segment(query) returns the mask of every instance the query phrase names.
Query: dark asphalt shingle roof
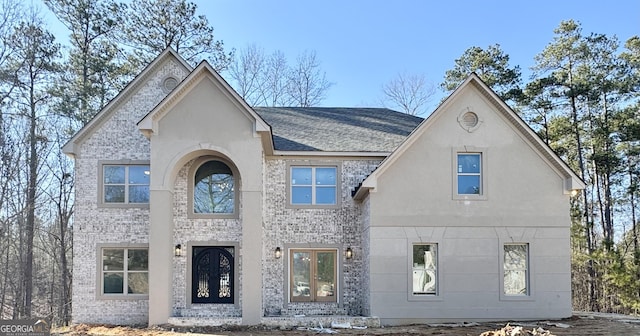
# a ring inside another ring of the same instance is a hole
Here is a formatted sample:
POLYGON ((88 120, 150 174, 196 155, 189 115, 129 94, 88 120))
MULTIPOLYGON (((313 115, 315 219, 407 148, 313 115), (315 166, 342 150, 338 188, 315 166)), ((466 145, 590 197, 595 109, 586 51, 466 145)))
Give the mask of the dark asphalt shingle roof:
POLYGON ((255 107, 254 110, 271 126, 275 150, 287 151, 322 151, 345 152, 391 152, 396 149, 423 119, 418 117, 384 108, 342 108, 320 107, 255 107))

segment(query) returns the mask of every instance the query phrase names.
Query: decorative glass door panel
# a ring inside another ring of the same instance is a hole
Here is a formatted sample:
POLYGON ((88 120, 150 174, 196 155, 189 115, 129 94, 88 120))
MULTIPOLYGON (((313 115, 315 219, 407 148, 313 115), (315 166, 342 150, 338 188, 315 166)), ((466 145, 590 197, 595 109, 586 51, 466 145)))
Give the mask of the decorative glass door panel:
POLYGON ((192 303, 234 303, 234 290, 233 286, 234 282, 234 247, 194 247, 193 251, 192 278, 192 303))

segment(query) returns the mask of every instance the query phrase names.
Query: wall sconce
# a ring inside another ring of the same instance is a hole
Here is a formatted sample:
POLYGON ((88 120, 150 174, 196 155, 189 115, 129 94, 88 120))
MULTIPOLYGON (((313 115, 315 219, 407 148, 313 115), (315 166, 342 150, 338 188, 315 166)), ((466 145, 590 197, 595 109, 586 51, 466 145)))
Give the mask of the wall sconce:
POLYGON ((177 244, 176 246, 175 244, 174 252, 174 256, 178 257, 181 256, 182 248, 181 244, 177 244))
POLYGON ((280 259, 282 255, 282 252, 280 247, 276 247, 275 252, 274 250, 274 255, 276 259, 280 259))
POLYGON ((347 247, 347 249, 345 251, 345 255, 346 259, 352 259, 353 255, 353 251, 351 247, 347 247))

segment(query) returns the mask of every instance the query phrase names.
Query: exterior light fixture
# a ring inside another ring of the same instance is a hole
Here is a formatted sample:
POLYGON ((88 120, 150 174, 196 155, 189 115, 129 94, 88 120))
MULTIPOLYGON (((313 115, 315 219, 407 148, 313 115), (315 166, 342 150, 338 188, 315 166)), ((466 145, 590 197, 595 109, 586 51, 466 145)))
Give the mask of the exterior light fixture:
POLYGON ((579 192, 580 191, 576 189, 572 189, 574 190, 571 190, 570 194, 572 195, 570 196, 576 196, 579 192))
POLYGON ((275 252, 274 250, 274 255, 276 259, 280 259, 282 255, 282 252, 280 247, 276 247, 275 252))
POLYGON ((182 248, 181 244, 177 244, 176 246, 175 244, 174 252, 174 256, 178 257, 181 256, 182 248))
POLYGON ((353 251, 351 247, 347 247, 347 249, 345 251, 345 255, 346 259, 352 259, 353 255, 353 251))

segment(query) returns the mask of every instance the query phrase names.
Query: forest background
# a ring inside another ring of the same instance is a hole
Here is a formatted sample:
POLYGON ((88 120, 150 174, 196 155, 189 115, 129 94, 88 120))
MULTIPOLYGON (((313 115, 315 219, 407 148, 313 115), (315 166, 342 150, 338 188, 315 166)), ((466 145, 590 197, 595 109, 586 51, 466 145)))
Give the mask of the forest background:
MULTIPOLYGON (((26 5, 20 0, 0 0, 0 318, 48 317, 57 325, 69 324, 71 314, 72 240, 74 188, 73 163, 59 149, 161 51, 171 46, 193 66, 204 58, 253 106, 321 106, 335 83, 328 77, 316 52, 308 49, 292 57, 279 50, 269 51, 254 43, 238 49, 227 48, 214 34, 213 26, 194 4, 185 0, 144 0, 120 2, 112 0, 43 0, 44 9, 26 5), (64 26, 65 34, 51 33, 44 13, 52 13, 58 25, 64 26)), ((638 236, 640 184, 640 37, 633 36, 621 42, 615 35, 583 31, 579 21, 560 21, 547 45, 534 56, 529 78, 523 78, 521 67, 510 64, 510 56, 496 43, 485 46, 470 46, 454 61, 441 83, 434 84, 422 73, 403 72, 380 86, 378 103, 407 113, 427 116, 440 91, 449 93, 474 71, 499 95, 583 178, 588 188, 571 197, 572 271, 573 308, 579 310, 637 314, 640 307, 640 245, 638 236)))

